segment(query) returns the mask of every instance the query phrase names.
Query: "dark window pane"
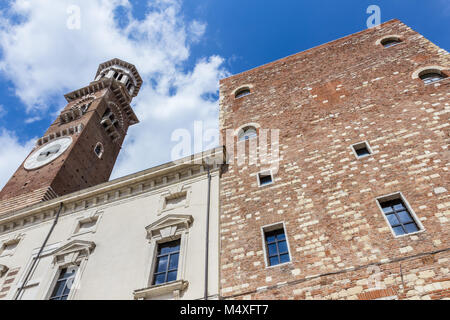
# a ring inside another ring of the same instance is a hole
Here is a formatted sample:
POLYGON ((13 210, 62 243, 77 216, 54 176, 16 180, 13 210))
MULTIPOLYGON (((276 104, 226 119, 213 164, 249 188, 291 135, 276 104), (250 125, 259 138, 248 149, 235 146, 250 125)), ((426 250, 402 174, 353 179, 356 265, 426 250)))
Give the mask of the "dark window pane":
POLYGON ((395 226, 400 224, 400 223, 397 218, 395 214, 389 214, 391 215, 387 215, 387 218, 389 222, 392 225, 390 226, 395 226))
POLYGON ((288 251, 287 245, 286 241, 282 241, 278 243, 278 246, 280 254, 285 253, 289 252, 288 251))
POLYGON ((283 230, 279 230, 281 231, 277 234, 277 240, 282 241, 280 240, 285 240, 285 234, 283 230))
POLYGON ((172 255, 171 255, 170 259, 169 270, 177 269, 178 267, 179 254, 174 254, 172 255))
POLYGON ((275 243, 273 244, 269 244, 268 247, 269 256, 273 256, 278 254, 277 249, 277 247, 275 243))
POLYGON ((161 272, 165 272, 167 269, 168 256, 164 256, 160 258, 158 258, 158 262, 156 271, 157 273, 161 272))
POLYGON ((64 295, 69 295, 73 283, 69 281, 67 281, 63 294, 64 295))
POLYGON ((159 274, 155 276, 154 284, 156 285, 160 284, 165 283, 165 274, 159 274))
POLYGON ((389 206, 390 207, 386 207, 382 208, 384 213, 389 213, 393 212, 393 208, 389 206))
POLYGON ((358 149, 357 148, 356 152, 359 157, 365 156, 366 155, 370 155, 370 153, 366 147, 358 149))
POLYGON ((243 89, 239 91, 238 91, 235 96, 237 98, 243 97, 250 94, 250 90, 248 89, 243 89))
POLYGON ((59 283, 58 281, 51 296, 53 297, 60 296, 63 292, 64 287, 65 285, 65 281, 60 281, 59 283))
POLYGON ((271 266, 273 266, 279 264, 278 255, 277 257, 273 257, 269 259, 270 265, 271 266))
POLYGON ((169 282, 171 281, 175 281, 177 277, 177 271, 172 271, 168 273, 168 277, 167 281, 169 282))
POLYGON ((275 234, 271 233, 269 234, 267 234, 266 237, 266 241, 269 243, 271 243, 275 241, 275 236, 276 238, 275 234))
POLYGON ((280 255, 280 257, 281 263, 285 263, 290 261, 289 255, 287 254, 282 254, 284 255, 280 255))
POLYGON ((178 240, 170 242, 161 244, 160 243, 159 251, 159 255, 162 255, 167 254, 173 252, 179 251, 180 241, 181 240, 178 240))
POLYGON ((60 300, 67 300, 68 296, 64 296, 59 299, 60 300))
POLYGON ((405 209, 405 208, 402 203, 401 203, 394 205, 394 209, 397 211, 400 211, 405 209))
POLYGON ((419 230, 416 224, 415 223, 405 224, 405 228, 408 234, 409 233, 420 231, 419 230))
POLYGON ((272 182, 272 177, 269 175, 260 175, 259 180, 260 178, 260 185, 264 185, 268 184, 272 182))
POLYGON ((402 223, 406 223, 413 222, 413 220, 409 213, 406 211, 402 211, 398 213, 399 218, 402 223))
POLYGON ((399 227, 395 227, 393 228, 395 233, 397 236, 405 234, 405 233, 402 226, 397 226, 399 227))

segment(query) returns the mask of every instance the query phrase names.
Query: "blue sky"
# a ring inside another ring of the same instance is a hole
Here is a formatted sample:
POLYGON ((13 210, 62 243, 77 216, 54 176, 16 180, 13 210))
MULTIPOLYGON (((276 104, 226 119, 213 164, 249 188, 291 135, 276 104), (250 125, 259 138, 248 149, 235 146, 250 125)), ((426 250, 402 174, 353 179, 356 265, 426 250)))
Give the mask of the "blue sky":
POLYGON ((35 138, 41 136, 65 103, 62 95, 83 86, 92 80, 98 64, 113 57, 119 57, 135 64, 143 76, 145 83, 140 96, 132 103, 141 123, 131 129, 113 174, 113 178, 138 171, 170 160, 171 150, 176 143, 170 140, 172 132, 181 127, 192 131, 194 120, 203 121, 205 128, 217 129, 218 103, 218 79, 223 78, 362 30, 366 28, 367 7, 374 4, 380 6, 382 23, 396 17, 447 51, 450 47, 450 0, 392 0, 380 1, 350 0, 332 1, 254 0, 228 1, 198 0, 53 0, 3 0, 0 6, 0 143, 4 147, 0 152, 0 187, 4 184, 32 148, 35 138), (80 6, 81 29, 68 29, 66 25, 68 17, 67 8, 72 5, 80 6))

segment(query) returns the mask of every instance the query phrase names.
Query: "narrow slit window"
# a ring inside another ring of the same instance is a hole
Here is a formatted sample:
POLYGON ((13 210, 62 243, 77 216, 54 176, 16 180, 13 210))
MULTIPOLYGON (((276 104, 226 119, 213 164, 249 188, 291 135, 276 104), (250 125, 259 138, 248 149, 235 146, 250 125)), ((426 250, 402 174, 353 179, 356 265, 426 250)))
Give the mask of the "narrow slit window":
POLYGON ((267 256, 267 260, 268 266, 273 266, 281 264, 290 262, 290 258, 287 241, 285 233, 284 228, 280 228, 278 229, 264 232, 267 256))

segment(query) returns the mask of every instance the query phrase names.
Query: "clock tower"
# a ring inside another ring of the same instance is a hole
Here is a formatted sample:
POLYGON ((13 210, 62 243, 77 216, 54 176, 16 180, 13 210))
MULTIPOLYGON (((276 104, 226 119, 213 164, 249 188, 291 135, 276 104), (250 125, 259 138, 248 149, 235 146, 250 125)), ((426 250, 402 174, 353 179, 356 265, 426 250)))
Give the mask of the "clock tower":
POLYGON ((34 148, 30 154, 8 182, 0 193, 0 215, 15 211, 30 205, 90 187, 108 181, 121 148, 129 126, 136 124, 138 120, 130 105, 131 101, 138 93, 142 84, 142 80, 134 65, 118 59, 113 59, 100 65, 94 80, 89 85, 65 95, 68 103, 57 118, 51 125, 42 137, 38 139, 34 148))

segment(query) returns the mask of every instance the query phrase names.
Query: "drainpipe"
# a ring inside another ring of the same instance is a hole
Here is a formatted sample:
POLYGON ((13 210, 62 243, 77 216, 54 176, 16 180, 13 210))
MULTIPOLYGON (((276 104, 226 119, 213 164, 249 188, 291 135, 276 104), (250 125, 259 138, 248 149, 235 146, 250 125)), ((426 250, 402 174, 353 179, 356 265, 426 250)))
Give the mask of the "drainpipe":
POLYGON ((209 229, 210 207, 211 185, 211 178, 210 167, 208 163, 207 166, 208 181, 207 202, 207 206, 206 227, 206 242, 205 263, 205 281, 204 296, 204 300, 208 300, 208 289, 209 267, 209 229))
POLYGON ((32 264, 19 290, 15 297, 15 300, 19 300, 18 299, 26 284, 36 264, 40 258, 41 255, 50 237, 58 221, 63 205, 61 201, 59 208, 52 225, 37 255, 33 260, 32 264))

